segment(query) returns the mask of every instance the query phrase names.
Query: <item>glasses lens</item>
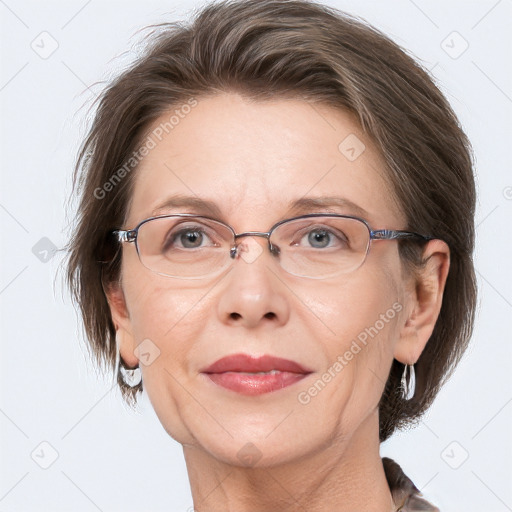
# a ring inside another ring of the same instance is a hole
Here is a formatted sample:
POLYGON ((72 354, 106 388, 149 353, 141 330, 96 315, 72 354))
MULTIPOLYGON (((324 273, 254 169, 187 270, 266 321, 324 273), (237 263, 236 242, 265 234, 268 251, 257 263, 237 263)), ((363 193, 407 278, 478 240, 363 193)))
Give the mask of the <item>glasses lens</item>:
POLYGON ((298 276, 314 278, 327 278, 356 270, 363 262, 366 256, 370 238, 368 229, 364 223, 357 219, 341 217, 314 216, 308 218, 292 220, 279 225, 272 234, 271 243, 279 248, 281 266, 288 272, 298 276))
POLYGON ((229 228, 219 222, 199 217, 188 217, 170 216, 151 219, 142 224, 139 228, 137 238, 137 247, 142 264, 147 268, 157 273, 171 277, 190 279, 202 277, 213 274, 221 270, 229 264, 229 249, 233 242, 233 234, 229 228))

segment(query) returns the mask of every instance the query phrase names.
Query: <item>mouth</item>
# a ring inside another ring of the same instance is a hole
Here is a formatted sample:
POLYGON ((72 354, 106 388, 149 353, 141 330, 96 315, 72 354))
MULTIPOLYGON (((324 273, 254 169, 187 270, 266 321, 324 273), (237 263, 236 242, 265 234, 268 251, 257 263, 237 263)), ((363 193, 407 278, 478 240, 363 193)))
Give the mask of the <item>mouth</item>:
POLYGON ((256 357, 245 354, 236 354, 220 359, 200 372, 216 384, 224 388, 241 394, 253 396, 280 390, 296 383, 309 375, 312 371, 293 361, 267 355, 256 357))

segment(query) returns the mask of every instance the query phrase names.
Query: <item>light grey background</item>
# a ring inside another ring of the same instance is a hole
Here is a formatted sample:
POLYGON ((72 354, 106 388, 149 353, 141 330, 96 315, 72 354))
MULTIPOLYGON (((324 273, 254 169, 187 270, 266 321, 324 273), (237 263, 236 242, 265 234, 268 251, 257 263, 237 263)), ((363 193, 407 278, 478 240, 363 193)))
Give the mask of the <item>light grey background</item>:
MULTIPOLYGON (((51 244, 61 248, 66 243, 68 219, 65 213, 74 158, 88 121, 87 110, 102 86, 96 82, 109 79, 135 57, 136 30, 153 23, 180 19, 202 4, 195 2, 73 0, 65 2, 0 0, 2 59, 0 83, 1 137, 0 239, 2 264, 0 277, 1 335, 0 431, 1 435, 0 511, 188 511, 192 504, 181 446, 166 435, 145 395, 136 414, 127 410, 111 380, 99 377, 87 358, 77 317, 57 272, 62 256, 51 252, 51 244), (49 56, 53 44, 59 47, 49 56)), ((396 435, 382 446, 382 454, 395 458, 420 489, 443 511, 472 511, 503 512, 512 510, 512 389, 510 320, 512 316, 512 279, 510 274, 512 191, 510 156, 512 104, 511 37, 512 1, 508 0, 451 1, 437 0, 356 1, 332 0, 326 3, 367 19, 424 62, 450 100, 475 148, 479 197, 476 263, 480 288, 479 309, 472 345, 455 374, 416 429, 396 435)))

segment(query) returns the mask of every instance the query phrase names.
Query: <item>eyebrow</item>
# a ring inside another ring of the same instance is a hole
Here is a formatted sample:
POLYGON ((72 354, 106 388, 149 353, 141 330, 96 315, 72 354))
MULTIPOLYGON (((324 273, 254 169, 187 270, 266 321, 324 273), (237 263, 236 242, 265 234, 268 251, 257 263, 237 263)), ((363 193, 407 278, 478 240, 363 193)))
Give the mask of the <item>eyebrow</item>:
POLYGON ((211 200, 199 198, 194 196, 175 195, 168 198, 151 212, 151 216, 155 216, 163 212, 163 211, 178 208, 186 208, 194 211, 201 215, 208 215, 220 218, 222 217, 221 210, 215 202, 211 200))
MULTIPOLYGON (((339 213, 340 209, 344 210, 349 213, 366 218, 370 215, 365 209, 353 202, 345 198, 330 196, 322 196, 318 197, 304 197, 287 202, 288 215, 294 216, 321 210, 325 212, 339 213)), ((193 196, 179 195, 174 195, 169 197, 152 211, 151 216, 157 216, 167 210, 179 208, 185 208, 193 211, 199 215, 205 215, 214 217, 224 221, 222 211, 216 202, 211 200, 193 196)))
POLYGON ((297 214, 306 213, 313 210, 330 210, 336 213, 339 208, 350 211, 352 213, 366 218, 369 214, 365 209, 353 202, 345 198, 330 196, 323 196, 321 197, 304 197, 289 203, 288 202, 289 211, 297 214))

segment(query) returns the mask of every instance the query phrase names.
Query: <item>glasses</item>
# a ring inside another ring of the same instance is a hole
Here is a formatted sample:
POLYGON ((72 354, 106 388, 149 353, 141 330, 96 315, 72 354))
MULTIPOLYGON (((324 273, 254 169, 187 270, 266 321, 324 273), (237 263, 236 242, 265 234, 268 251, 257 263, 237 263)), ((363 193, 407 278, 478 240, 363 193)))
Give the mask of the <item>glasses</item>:
POLYGON ((190 214, 177 214, 154 217, 144 220, 131 230, 116 230, 112 232, 120 243, 134 243, 141 263, 148 269, 163 276, 181 279, 197 279, 214 276, 227 269, 239 254, 247 261, 243 252, 248 250, 238 241, 241 237, 256 236, 267 238, 270 252, 285 271, 295 276, 314 279, 327 279, 355 271, 363 264, 369 251, 371 241, 405 239, 427 241, 434 238, 413 232, 387 229, 372 230, 365 220, 357 217, 327 213, 323 214, 309 214, 280 221, 267 232, 246 232, 237 234, 231 226, 212 218, 190 214))

